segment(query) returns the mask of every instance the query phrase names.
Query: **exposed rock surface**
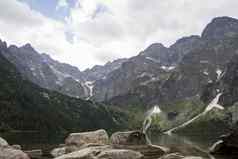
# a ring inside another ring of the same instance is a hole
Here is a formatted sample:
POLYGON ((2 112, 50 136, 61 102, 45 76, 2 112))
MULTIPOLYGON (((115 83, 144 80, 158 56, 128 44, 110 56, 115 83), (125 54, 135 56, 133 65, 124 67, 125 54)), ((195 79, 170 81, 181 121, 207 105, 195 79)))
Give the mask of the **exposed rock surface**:
POLYGON ((68 136, 65 141, 66 145, 75 145, 79 147, 86 144, 98 144, 105 145, 109 143, 109 138, 107 132, 104 130, 99 130, 90 132, 77 133, 73 133, 68 136))
POLYGON ((163 156, 160 158, 158 159, 182 159, 186 156, 181 155, 183 154, 177 153, 170 153, 172 154, 167 154, 163 156))
POLYGON ((238 152, 238 134, 236 130, 235 130, 229 134, 221 136, 221 140, 220 140, 213 144, 214 145, 210 148, 210 152, 213 154, 219 154, 232 155, 236 154, 237 156, 238 152))
POLYGON ((0 158, 3 159, 30 159, 28 155, 22 151, 20 150, 18 150, 13 147, 9 145, 8 145, 7 141, 0 137, 0 158))
POLYGON ((0 147, 2 147, 9 146, 7 141, 4 139, 0 137, 0 147))
POLYGON ((127 132, 117 132, 111 135, 110 139, 111 143, 111 144, 116 145, 143 145, 147 144, 146 138, 145 134, 144 134, 139 131, 129 131, 127 132))
POLYGON ((112 135, 109 143, 107 134, 105 130, 99 130, 92 132, 87 132, 72 134, 65 140, 66 144, 64 147, 54 149, 51 153, 54 157, 58 157, 57 159, 77 158, 86 157, 95 157, 95 159, 107 159, 111 158, 115 159, 120 158, 130 159, 130 158, 134 159, 133 156, 138 159, 144 156, 144 159, 156 159, 169 152, 169 149, 164 147, 147 144, 145 135, 139 131, 117 132, 112 135))
POLYGON ((142 159, 143 155, 138 152, 133 151, 129 150, 128 150, 108 149, 103 147, 89 147, 91 148, 87 148, 77 151, 67 154, 61 156, 54 159, 142 159))

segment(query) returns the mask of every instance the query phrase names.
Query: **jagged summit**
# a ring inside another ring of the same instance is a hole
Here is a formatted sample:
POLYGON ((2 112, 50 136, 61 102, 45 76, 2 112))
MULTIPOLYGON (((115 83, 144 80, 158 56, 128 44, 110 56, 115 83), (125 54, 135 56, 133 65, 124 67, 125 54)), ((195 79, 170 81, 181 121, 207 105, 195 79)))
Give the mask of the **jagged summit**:
POLYGON ((219 17, 215 18, 207 25, 202 34, 202 38, 209 39, 222 39, 226 37, 230 37, 237 36, 238 30, 238 21, 237 19, 225 16, 223 17, 219 17))

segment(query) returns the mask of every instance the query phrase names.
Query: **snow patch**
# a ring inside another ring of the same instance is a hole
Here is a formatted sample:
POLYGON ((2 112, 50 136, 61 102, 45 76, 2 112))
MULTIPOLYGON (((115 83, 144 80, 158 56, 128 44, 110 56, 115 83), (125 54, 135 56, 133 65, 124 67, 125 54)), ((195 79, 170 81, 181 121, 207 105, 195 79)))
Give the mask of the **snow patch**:
POLYGON ((204 71, 203 74, 208 75, 209 75, 208 71, 204 71))
POLYGON ((150 57, 147 57, 145 58, 151 61, 156 63, 160 63, 160 60, 155 59, 150 57))
POLYGON ((171 70, 175 69, 175 66, 161 66, 162 69, 167 71, 171 71, 171 70))
POLYGON ((88 89, 89 91, 89 95, 88 99, 93 96, 93 95, 94 81, 87 81, 86 80, 85 85, 88 89))

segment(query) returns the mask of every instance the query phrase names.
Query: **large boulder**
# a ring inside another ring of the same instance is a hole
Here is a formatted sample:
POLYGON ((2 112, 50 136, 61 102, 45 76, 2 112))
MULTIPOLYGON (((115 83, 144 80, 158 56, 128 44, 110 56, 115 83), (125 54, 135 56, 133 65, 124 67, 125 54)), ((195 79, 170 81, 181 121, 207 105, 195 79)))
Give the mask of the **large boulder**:
POLYGON ((69 146, 76 145, 74 146, 80 147, 86 144, 92 144, 105 145, 109 143, 109 138, 107 132, 104 130, 102 129, 100 130, 88 132, 78 133, 73 133, 68 136, 65 141, 66 145, 69 146))
POLYGON ((141 153, 134 151, 130 150, 118 149, 109 149, 111 150, 102 151, 98 156, 97 155, 98 159, 142 159, 143 155, 141 153))
POLYGON ((135 151, 139 152, 144 155, 144 158, 147 159, 157 159, 170 151, 168 150, 170 149, 159 146, 152 145, 147 142, 145 134, 139 131, 130 131, 126 132, 117 132, 113 134, 112 135, 110 139, 113 148, 120 149, 126 149, 135 151))
POLYGON ((61 148, 56 148, 51 151, 50 154, 54 157, 58 157, 63 155, 66 154, 66 147, 59 147, 61 148))
POLYGON ((143 133, 139 131, 129 131, 127 132, 117 132, 113 134, 112 135, 110 139, 112 145, 143 145, 147 144, 146 135, 143 133))
POLYGON ((77 151, 67 154, 61 156, 54 159, 142 159, 143 155, 141 153, 130 150, 113 149, 109 148, 106 146, 100 146, 96 147, 93 147, 85 148, 81 150, 77 151))
POLYGON ((183 154, 177 153, 170 153, 172 154, 167 154, 163 156, 160 158, 158 159, 182 159, 186 156, 181 155, 183 154))
POLYGON ((209 149, 210 153, 214 154, 217 153, 224 151, 222 150, 224 146, 224 144, 223 140, 220 140, 218 141, 212 145, 209 149))
POLYGON ((2 138, 0 136, 0 147, 2 147, 9 146, 8 142, 2 138))
POLYGON ((17 150, 10 147, 4 148, 5 147, 0 147, 0 159, 30 159, 28 155, 20 150, 17 150))
POLYGON ((167 148, 161 146, 153 145, 148 145, 144 144, 146 145, 114 145, 113 148, 120 149, 126 149, 135 151, 139 152, 144 155, 144 159, 157 159, 162 156, 166 154, 167 152, 168 154, 170 150, 167 148))

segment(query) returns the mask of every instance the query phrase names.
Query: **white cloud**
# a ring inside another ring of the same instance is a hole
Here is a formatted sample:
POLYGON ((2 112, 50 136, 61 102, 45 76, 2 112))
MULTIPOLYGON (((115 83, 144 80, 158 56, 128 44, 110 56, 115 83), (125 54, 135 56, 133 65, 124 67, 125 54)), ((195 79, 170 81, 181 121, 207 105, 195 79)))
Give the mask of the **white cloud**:
MULTIPOLYGON (((116 58, 133 56, 137 54, 144 48, 154 42, 161 42, 168 46, 181 37, 193 34, 200 34, 205 25, 213 18, 217 16, 229 16, 238 17, 237 9, 238 5, 238 1, 232 0, 204 0, 197 1, 187 0, 152 0, 148 1, 140 0, 78 0, 74 8, 70 8, 70 15, 66 18, 66 22, 60 22, 44 16, 38 12, 30 9, 28 5, 15 0, 9 0, 7 1, 0 1, 0 38, 19 45, 29 42, 41 52, 45 52, 50 54, 57 59, 77 66, 81 69, 91 67, 95 64, 101 64, 116 58), (65 32, 70 36, 71 42, 68 41, 65 32)), ((59 1, 58 6, 64 7, 68 7, 67 1, 59 1)))
POLYGON ((68 0, 58 0, 58 2, 56 6, 56 10, 60 10, 62 8, 67 8, 69 5, 67 1, 68 0))

